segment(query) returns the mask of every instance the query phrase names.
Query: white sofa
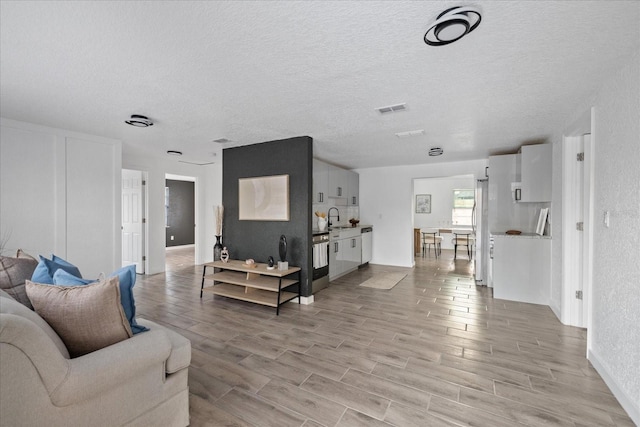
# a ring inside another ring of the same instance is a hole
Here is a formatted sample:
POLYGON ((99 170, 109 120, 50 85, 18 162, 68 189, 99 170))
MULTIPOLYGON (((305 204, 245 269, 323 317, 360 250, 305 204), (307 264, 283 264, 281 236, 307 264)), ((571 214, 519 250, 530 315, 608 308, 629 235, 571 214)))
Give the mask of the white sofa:
POLYGON ((52 328, 37 314, 0 290, 0 426, 169 426, 184 426, 189 425, 188 372, 191 356, 191 342, 175 332, 147 320, 138 319, 138 323, 148 327, 149 331, 80 357, 70 359, 67 349, 52 328))

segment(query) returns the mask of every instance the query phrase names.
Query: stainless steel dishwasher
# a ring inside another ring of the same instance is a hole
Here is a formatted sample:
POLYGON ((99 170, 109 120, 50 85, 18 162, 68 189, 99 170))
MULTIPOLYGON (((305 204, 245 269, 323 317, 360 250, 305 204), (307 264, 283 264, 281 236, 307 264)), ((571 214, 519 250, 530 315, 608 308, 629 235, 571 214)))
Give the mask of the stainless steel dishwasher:
POLYGON ((371 261, 372 257, 372 227, 361 227, 362 241, 362 250, 361 265, 367 264, 371 261))

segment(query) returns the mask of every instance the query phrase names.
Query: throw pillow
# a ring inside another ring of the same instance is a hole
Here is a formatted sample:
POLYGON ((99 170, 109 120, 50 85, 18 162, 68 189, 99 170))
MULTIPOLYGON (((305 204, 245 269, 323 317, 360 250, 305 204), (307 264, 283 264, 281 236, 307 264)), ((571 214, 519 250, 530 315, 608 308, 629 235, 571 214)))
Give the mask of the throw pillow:
MULTIPOLYGON (((109 277, 118 277, 120 290, 121 303, 128 321, 129 321, 131 329, 134 334, 140 333, 148 330, 148 328, 138 324, 135 318, 136 310, 133 289, 136 279, 135 265, 131 265, 122 268, 109 275, 109 277)), ((95 280, 91 280, 79 278, 59 268, 53 276, 53 285, 73 286, 84 285, 98 281, 104 280, 102 273, 99 278, 95 280)))
POLYGON ((60 337, 65 344, 71 356, 76 357, 98 350, 126 339, 133 335, 121 304, 118 277, 113 277, 104 282, 99 282, 82 286, 54 286, 26 281, 26 292, 36 311, 54 330, 60 337))
POLYGON ((33 307, 25 291, 25 281, 31 277, 38 263, 36 259, 30 256, 19 249, 15 257, 8 257, 0 256, 0 288, 7 292, 12 298, 29 308, 33 310, 33 307))
POLYGON ((43 284, 53 284, 53 276, 58 269, 61 269, 79 278, 82 277, 78 268, 72 264, 59 257, 52 255, 52 259, 50 260, 40 255, 40 261, 33 273, 30 281, 43 284))
POLYGON ((134 264, 129 266, 123 267, 109 275, 109 277, 117 276, 119 279, 121 302, 126 316, 130 324, 131 329, 134 334, 150 330, 146 327, 138 324, 135 318, 136 310, 133 290, 136 280, 136 268, 134 264))
POLYGON ((85 285, 106 280, 105 279, 104 274, 100 273, 99 277, 94 280, 80 278, 73 275, 62 269, 58 269, 53 276, 53 285, 70 286, 76 286, 85 285))

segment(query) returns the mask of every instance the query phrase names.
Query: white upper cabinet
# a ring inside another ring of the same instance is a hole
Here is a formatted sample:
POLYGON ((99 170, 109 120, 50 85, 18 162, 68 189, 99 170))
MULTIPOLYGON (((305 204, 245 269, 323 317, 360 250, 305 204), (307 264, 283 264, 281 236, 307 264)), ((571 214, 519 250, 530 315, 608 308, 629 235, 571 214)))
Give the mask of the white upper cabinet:
POLYGON ((552 196, 552 144, 540 144, 521 147, 521 152, 519 156, 520 163, 519 172, 520 170, 521 193, 520 202, 551 202, 552 196))
POLYGON ((329 164, 329 186, 328 193, 330 197, 339 198, 347 198, 347 171, 341 168, 329 164))
POLYGON ((347 200, 348 198, 347 204, 353 206, 359 206, 359 174, 351 171, 346 171, 348 172, 347 189, 347 200))
POLYGON ((328 203, 329 174, 329 165, 316 159, 313 159, 313 197, 312 199, 314 204, 324 204, 328 203))
POLYGON ((324 204, 328 203, 340 205, 345 205, 355 206, 359 205, 359 175, 355 172, 351 171, 329 164, 317 159, 313 159, 313 204, 324 204), (329 198, 335 199, 330 202, 329 198))

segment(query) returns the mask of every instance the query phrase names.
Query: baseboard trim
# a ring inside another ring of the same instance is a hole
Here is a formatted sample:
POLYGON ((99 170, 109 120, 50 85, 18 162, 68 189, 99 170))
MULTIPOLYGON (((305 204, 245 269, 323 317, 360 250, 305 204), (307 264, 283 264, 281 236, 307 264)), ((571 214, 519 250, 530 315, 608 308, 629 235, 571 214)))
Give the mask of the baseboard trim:
POLYGON ((564 324, 564 322, 562 322, 561 313, 560 307, 553 303, 555 302, 551 301, 549 302, 549 306, 553 312, 556 316, 559 321, 564 324))
POLYGON ((605 364, 600 361, 602 360, 592 349, 588 349, 588 359, 610 389, 613 394, 635 424, 640 426, 640 408, 637 402, 625 393, 618 384, 616 380, 613 378, 605 367, 605 364))
MULTIPOLYGON (((300 304, 307 305, 309 305, 313 303, 314 301, 314 296, 312 295, 308 297, 301 297, 300 300, 300 304)), ((298 298, 295 298, 290 301, 292 303, 298 303, 298 298)))

